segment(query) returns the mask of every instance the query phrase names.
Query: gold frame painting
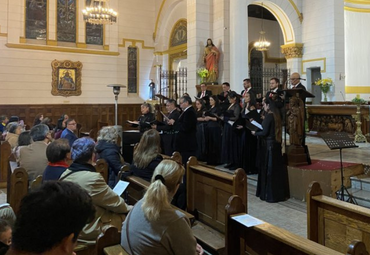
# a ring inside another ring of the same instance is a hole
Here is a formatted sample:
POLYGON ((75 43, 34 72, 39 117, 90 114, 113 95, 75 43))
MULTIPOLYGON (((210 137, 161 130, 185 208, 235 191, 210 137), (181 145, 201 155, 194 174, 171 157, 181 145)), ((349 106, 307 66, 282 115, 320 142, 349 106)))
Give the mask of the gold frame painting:
POLYGON ((51 93, 55 96, 63 96, 67 97, 70 96, 77 96, 81 95, 81 79, 82 67, 83 67, 82 63, 78 61, 76 63, 68 60, 64 61, 53 60, 51 64, 52 68, 52 89, 51 93))

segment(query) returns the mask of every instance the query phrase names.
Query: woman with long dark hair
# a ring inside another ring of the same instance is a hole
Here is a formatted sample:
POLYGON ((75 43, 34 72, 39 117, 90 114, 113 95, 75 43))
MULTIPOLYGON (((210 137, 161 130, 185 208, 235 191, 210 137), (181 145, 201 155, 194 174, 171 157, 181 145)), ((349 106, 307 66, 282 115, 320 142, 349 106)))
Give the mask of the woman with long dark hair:
POLYGON ((205 138, 205 129, 207 124, 205 120, 205 115, 206 109, 205 102, 201 99, 197 99, 195 102, 197 121, 197 131, 196 135, 197 139, 197 144, 198 144, 196 156, 198 160, 203 161, 205 160, 205 151, 206 147, 205 138))
POLYGON ((204 114, 206 115, 205 120, 207 121, 207 125, 205 134, 206 142, 206 161, 208 165, 217 165, 221 163, 221 147, 222 149, 221 125, 219 119, 216 117, 219 116, 221 112, 219 105, 219 101, 217 95, 212 95, 210 98, 210 109, 204 114))
POLYGON ((256 131, 252 131, 252 134, 256 135, 261 141, 260 154, 261 152, 260 163, 259 161, 260 171, 258 176, 258 180, 256 196, 260 197, 260 199, 269 202, 274 202, 285 201, 289 196, 289 188, 287 172, 287 168, 284 164, 283 160, 281 143, 282 141, 282 124, 280 114, 274 103, 267 99, 264 105, 264 109, 266 113, 265 117, 262 123, 263 130, 256 131))

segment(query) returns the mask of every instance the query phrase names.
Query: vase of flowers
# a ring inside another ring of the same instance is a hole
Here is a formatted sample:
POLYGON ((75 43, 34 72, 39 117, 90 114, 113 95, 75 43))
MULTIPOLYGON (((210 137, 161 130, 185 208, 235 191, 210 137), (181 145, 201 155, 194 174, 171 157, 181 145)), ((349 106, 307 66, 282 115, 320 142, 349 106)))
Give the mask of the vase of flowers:
POLYGON ((323 78, 318 80, 314 83, 316 86, 320 86, 322 93, 323 91, 324 97, 324 102, 327 102, 327 94, 329 91, 331 86, 333 86, 333 82, 331 78, 323 78))
POLYGON ((197 70, 197 74, 199 75, 201 79, 201 83, 205 82, 204 81, 204 77, 205 78, 207 77, 209 72, 208 71, 205 67, 202 67, 197 70))

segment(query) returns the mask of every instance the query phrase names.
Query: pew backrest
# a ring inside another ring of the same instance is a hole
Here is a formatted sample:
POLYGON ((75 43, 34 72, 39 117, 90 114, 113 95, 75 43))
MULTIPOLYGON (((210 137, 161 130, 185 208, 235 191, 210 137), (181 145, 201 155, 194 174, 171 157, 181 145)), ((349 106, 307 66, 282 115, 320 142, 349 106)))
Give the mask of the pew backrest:
POLYGON ((9 168, 8 170, 9 162, 9 158, 11 155, 12 154, 11 149, 9 142, 5 141, 1 143, 0 148, 0 183, 7 183, 8 179, 8 174, 9 168))
POLYGON ((9 192, 10 192, 8 204, 9 203, 13 209, 15 213, 17 213, 19 209, 20 203, 23 198, 28 192, 28 175, 25 169, 23 168, 16 168, 12 174, 11 173, 10 184, 10 188, 9 192))
MULTIPOLYGON (((128 254, 120 245, 121 238, 121 234, 116 227, 112 226, 110 226, 98 236, 96 243, 96 255, 102 255, 107 254, 107 253, 106 251, 103 251, 108 248, 113 249, 120 252, 114 254, 117 254, 124 255, 128 254)), ((109 254, 112 254, 114 253, 108 253, 109 254)))
POLYGON ((195 215, 198 220, 210 226, 223 234, 225 233, 225 211, 224 209, 230 196, 235 195, 240 196, 245 207, 245 212, 247 212, 247 177, 243 169, 239 168, 232 174, 220 171, 213 168, 202 165, 200 165, 195 157, 190 157, 187 166, 187 204, 188 212, 195 215))
POLYGON ((239 215, 244 215, 244 206, 241 198, 237 196, 231 196, 225 209, 226 221, 226 247, 228 255, 251 254, 267 254, 274 255, 283 254, 306 255, 341 255, 345 254, 358 255, 364 255, 367 253, 362 253, 364 246, 363 242, 356 241, 352 242, 348 249, 348 253, 341 253, 302 237, 268 223, 263 223, 259 225, 251 227, 247 227, 233 219, 232 216, 239 215))
POLYGON ((106 183, 108 183, 108 166, 107 162, 103 159, 98 159, 95 166, 96 172, 100 173, 103 177, 106 183))
POLYGON ((346 252, 348 246, 352 240, 357 239, 364 242, 367 250, 370 250, 370 209, 342 201, 323 195, 319 182, 312 182, 309 186, 306 196, 307 206, 307 237, 313 241, 338 251, 342 253, 346 252))

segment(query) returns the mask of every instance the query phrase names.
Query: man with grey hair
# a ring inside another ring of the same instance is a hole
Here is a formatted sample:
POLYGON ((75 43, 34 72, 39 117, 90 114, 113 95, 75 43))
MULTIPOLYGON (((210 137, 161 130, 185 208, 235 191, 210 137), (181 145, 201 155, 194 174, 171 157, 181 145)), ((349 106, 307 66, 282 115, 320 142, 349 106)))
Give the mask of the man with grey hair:
POLYGON ((30 133, 31 139, 32 137, 33 142, 29 145, 20 149, 20 155, 19 159, 20 167, 24 168, 27 172, 29 181, 34 180, 38 175, 42 175, 45 169, 48 164, 48 160, 46 156, 46 151, 48 143, 52 140, 51 134, 48 126, 44 124, 40 124, 31 128, 30 133))

